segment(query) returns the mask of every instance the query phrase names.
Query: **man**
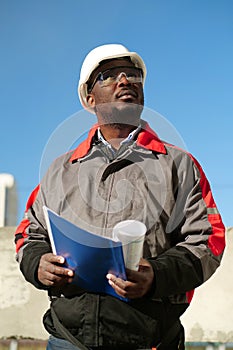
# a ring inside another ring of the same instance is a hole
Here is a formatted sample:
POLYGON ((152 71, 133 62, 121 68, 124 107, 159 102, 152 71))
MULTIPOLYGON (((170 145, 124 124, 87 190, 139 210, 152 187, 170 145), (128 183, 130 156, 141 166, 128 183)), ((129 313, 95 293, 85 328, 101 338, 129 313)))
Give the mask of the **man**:
POLYGON ((154 347, 163 350, 184 349, 183 329, 179 320, 191 301, 194 288, 200 285, 212 275, 219 265, 224 248, 224 227, 212 196, 208 182, 198 162, 188 153, 161 141, 155 133, 141 117, 144 103, 143 86, 146 74, 146 67, 140 56, 121 45, 110 44, 98 47, 89 53, 83 62, 78 89, 80 100, 84 108, 96 114, 97 123, 90 131, 87 139, 74 150, 58 158, 51 166, 38 187, 34 190, 27 204, 26 216, 16 231, 17 256, 21 270, 27 280, 37 288, 47 290, 51 299, 51 307, 44 316, 44 325, 51 335, 47 349, 146 349, 154 347), (42 208, 43 204, 80 227, 103 236, 111 237, 113 226, 124 219, 136 219, 142 221, 147 227, 143 254, 138 271, 127 270, 127 280, 123 280, 109 272, 106 277, 110 285, 124 300, 82 289, 73 283, 74 274, 71 269, 64 267, 65 257, 52 255, 42 208))

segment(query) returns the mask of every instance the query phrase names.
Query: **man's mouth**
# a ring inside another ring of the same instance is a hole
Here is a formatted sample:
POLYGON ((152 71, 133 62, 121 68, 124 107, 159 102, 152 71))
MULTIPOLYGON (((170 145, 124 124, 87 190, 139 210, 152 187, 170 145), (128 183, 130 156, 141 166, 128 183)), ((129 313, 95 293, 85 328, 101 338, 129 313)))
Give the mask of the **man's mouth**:
POLYGON ((119 92, 116 97, 122 100, 127 100, 132 99, 130 100, 137 98, 137 93, 135 91, 131 90, 123 90, 119 92))

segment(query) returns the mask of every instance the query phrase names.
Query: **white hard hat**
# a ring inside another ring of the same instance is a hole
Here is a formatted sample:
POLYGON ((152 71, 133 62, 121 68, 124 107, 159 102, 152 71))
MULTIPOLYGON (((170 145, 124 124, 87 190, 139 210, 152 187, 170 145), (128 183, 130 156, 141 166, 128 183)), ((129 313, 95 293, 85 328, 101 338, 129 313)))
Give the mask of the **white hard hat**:
POLYGON ((127 48, 120 44, 108 44, 97 47, 88 53, 83 62, 80 73, 80 77, 78 85, 78 93, 80 101, 83 107, 93 113, 94 113, 93 109, 88 106, 86 98, 88 93, 88 87, 87 83, 90 77, 92 72, 97 68, 102 61, 117 58, 125 57, 129 57, 134 65, 142 70, 143 74, 143 85, 145 80, 146 74, 146 68, 145 64, 140 56, 135 52, 130 52, 127 48))

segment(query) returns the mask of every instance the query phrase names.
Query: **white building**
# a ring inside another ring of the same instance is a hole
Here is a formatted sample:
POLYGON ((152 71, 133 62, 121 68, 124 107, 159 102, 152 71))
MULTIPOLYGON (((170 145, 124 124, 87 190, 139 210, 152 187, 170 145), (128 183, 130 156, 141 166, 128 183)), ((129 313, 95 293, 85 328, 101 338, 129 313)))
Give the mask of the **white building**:
POLYGON ((15 226, 17 223, 18 198, 16 190, 16 186, 14 177, 10 174, 4 173, 0 174, 0 227, 9 226, 15 226))

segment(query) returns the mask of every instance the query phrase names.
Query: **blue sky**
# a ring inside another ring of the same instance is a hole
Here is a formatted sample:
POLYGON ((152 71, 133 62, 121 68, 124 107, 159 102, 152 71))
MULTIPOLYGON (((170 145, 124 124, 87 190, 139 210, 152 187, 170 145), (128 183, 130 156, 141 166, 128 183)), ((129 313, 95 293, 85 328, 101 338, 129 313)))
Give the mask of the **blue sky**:
MULTIPOLYGON (((148 73, 145 88, 145 106, 163 116, 177 132, 187 148, 200 162, 211 184, 215 199, 226 225, 233 226, 233 136, 233 2, 229 0, 120 0, 116 2, 109 0, 98 1, 58 0, 0 0, 0 49, 1 53, 0 78, 0 115, 1 119, 0 156, 0 171, 13 174, 17 182, 19 197, 19 218, 21 218, 27 197, 40 180, 40 165, 45 146, 59 126, 82 109, 76 93, 77 82, 82 61, 89 50, 101 44, 110 43, 122 43, 133 51, 137 51, 143 58, 146 64, 148 73)), ((87 128, 92 120, 85 115, 80 121, 80 129, 87 128)), ((77 126, 77 136, 81 135, 77 126)), ((152 125, 156 130, 156 122, 152 125)))

